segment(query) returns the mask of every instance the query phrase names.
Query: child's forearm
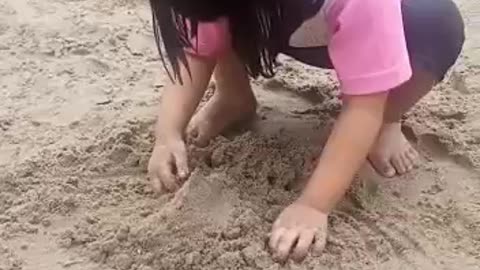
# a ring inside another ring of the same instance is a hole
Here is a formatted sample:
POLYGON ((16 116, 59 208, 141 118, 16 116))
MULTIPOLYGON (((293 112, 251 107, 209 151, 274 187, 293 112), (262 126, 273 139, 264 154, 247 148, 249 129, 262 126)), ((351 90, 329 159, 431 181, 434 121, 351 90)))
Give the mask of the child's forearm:
POLYGON ((165 88, 160 106, 158 120, 155 133, 157 140, 183 139, 184 132, 187 126, 203 96, 208 86, 215 65, 214 61, 187 55, 187 59, 189 63, 190 73, 183 67, 181 72, 183 81, 183 85, 177 84, 172 84, 165 88))
POLYGON ((186 127, 203 95, 204 91, 183 88, 176 85, 171 85, 166 88, 163 94, 158 114, 158 120, 155 133, 157 140, 167 140, 171 139, 175 140, 179 139, 183 139, 183 134, 186 127))
POLYGON ((369 151, 376 139, 383 121, 383 115, 386 98, 386 94, 377 94, 377 95, 357 97, 349 97, 325 147, 319 162, 301 198, 325 213, 329 213, 341 199, 351 183, 356 173, 364 163, 369 151))

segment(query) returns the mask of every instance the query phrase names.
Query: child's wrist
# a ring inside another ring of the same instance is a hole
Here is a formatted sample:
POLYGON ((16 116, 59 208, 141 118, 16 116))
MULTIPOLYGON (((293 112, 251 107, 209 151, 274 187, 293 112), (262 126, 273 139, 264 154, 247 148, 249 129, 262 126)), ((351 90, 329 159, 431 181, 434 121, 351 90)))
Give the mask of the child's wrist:
POLYGON ((183 137, 181 132, 171 132, 165 133, 167 132, 156 133, 156 143, 159 144, 165 144, 171 142, 183 141, 183 137))
POLYGON ((298 201, 303 204, 307 205, 325 214, 330 214, 331 210, 330 203, 326 202, 324 197, 323 197, 319 194, 315 192, 310 191, 306 189, 299 198, 298 201))

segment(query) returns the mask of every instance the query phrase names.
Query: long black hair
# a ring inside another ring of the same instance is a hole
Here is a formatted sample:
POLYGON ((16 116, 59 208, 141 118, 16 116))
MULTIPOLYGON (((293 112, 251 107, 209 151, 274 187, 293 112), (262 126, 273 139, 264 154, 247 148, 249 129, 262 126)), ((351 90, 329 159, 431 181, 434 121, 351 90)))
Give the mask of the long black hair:
POLYGON ((181 63, 189 70, 184 49, 195 47, 191 42, 191 38, 197 35, 198 25, 201 22, 213 21, 225 15, 229 22, 233 48, 244 64, 249 75, 253 77, 263 76, 270 77, 274 75, 275 59, 279 51, 281 34, 280 28, 283 12, 280 0, 150 0, 152 11, 154 33, 161 59, 169 76, 173 80, 178 79, 182 83, 180 71, 181 63))

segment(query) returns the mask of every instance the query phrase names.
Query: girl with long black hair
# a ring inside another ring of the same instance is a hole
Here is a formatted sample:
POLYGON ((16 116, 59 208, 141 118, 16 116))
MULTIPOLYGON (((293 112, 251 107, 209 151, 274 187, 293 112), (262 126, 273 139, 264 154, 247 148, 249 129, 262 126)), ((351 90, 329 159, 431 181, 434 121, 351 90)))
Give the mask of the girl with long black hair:
POLYGON ((198 144, 204 144, 234 123, 250 117, 256 112, 256 101, 250 85, 249 78, 274 76, 275 59, 279 53, 287 54, 306 64, 335 70, 341 85, 343 107, 316 167, 300 198, 282 212, 274 224, 270 238, 270 247, 278 258, 284 260, 289 257, 302 261, 312 246, 318 250, 322 249, 326 241, 328 215, 343 196, 361 165, 367 160, 386 178, 406 173, 412 169, 417 159, 417 153, 401 133, 400 118, 440 81, 457 60, 464 42, 464 24, 456 5, 450 0, 182 0, 150 0, 153 16, 153 25, 160 53, 172 81, 163 94, 156 133, 156 142, 149 165, 150 178, 156 191, 175 191, 189 174, 185 141, 187 135, 198 144), (213 75, 218 89, 206 105, 194 115, 213 75))

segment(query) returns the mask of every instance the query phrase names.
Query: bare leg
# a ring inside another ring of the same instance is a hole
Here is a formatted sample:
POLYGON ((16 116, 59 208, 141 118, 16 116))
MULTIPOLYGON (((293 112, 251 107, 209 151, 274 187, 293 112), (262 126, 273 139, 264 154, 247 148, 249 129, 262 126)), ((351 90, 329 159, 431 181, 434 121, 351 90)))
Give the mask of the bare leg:
POLYGON ((217 88, 213 96, 207 103, 193 118, 190 124, 188 133, 195 143, 201 146, 206 144, 213 138, 234 124, 252 117, 256 112, 256 100, 251 88, 249 79, 244 67, 233 51, 218 61, 214 74, 216 82, 217 88))
POLYGON ((423 97, 430 91, 435 84, 436 80, 434 75, 425 71, 415 70, 411 79, 403 85, 392 91, 389 97, 385 117, 385 122, 375 146, 369 156, 369 160, 379 173, 386 177, 392 177, 398 174, 404 174, 412 170, 418 157, 418 153, 414 149, 407 140, 401 130, 401 126, 400 122, 402 115, 410 109, 423 97))

